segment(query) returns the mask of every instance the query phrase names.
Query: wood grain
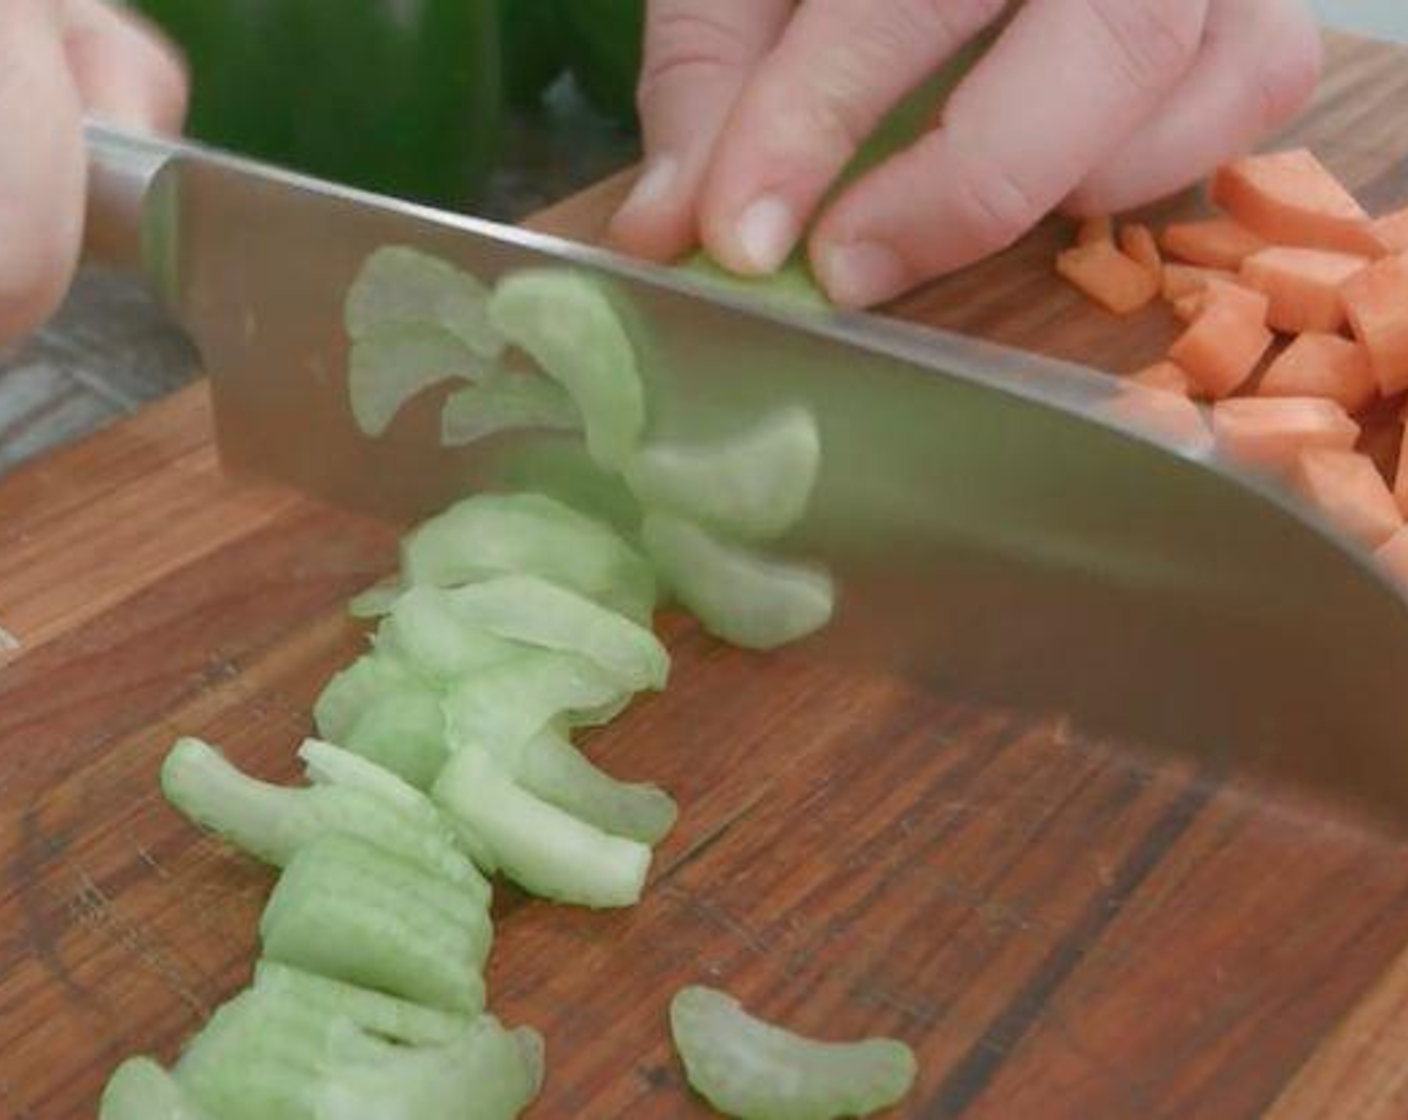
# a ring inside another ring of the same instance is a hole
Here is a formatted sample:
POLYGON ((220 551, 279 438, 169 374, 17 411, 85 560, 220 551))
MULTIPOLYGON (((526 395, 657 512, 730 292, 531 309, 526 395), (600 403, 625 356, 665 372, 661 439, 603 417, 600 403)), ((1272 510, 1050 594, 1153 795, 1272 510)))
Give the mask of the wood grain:
MULTIPOLYGON (((767 657, 723 648, 677 616, 662 620, 677 666, 669 691, 643 701, 588 743, 606 769, 664 783, 682 804, 681 824, 660 850, 647 900, 631 912, 595 914, 539 904, 503 887, 489 981, 495 1011, 545 1031, 551 1072, 535 1117, 674 1118, 708 1115, 685 1091, 665 1035, 664 1006, 675 987, 697 979, 726 985, 759 1012, 825 1036, 894 1033, 916 1046, 923 1075, 902 1116, 979 1118, 1388 1117, 1405 1114, 1402 1012, 1408 993, 1408 845, 1343 820, 1203 782, 1176 764, 1156 765, 1058 720, 1036 723, 830 658, 805 644, 767 657)), ((206 735, 258 773, 286 779, 316 691, 364 642, 340 604, 393 562, 388 529, 271 486, 230 481, 215 469, 204 386, 195 386, 78 446, 23 468, 0 487, 0 618, 25 644, 0 674, 0 1117, 90 1118, 104 1074, 128 1051, 173 1058, 181 1040, 248 977, 268 874, 191 830, 159 800, 154 775, 174 734, 206 735)), ((1048 274, 1051 251, 1066 234, 1054 222, 999 259, 922 292, 895 312, 1123 370, 1156 353, 1173 326, 1158 313, 1118 323, 1069 294, 1048 274)), ((1312 114, 1294 129, 1376 204, 1406 192, 1408 73, 1403 52, 1336 37, 1330 76, 1312 114)), ((617 181, 547 215, 555 229, 592 237, 624 183, 617 181)))

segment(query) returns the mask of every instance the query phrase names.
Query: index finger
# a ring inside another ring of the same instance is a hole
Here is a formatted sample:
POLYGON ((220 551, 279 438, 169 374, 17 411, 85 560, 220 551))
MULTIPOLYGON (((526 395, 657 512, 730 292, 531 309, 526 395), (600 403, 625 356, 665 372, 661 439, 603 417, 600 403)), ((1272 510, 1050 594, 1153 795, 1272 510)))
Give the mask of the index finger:
POLYGON ((1206 18, 1207 0, 1031 0, 949 99, 941 126, 852 185, 822 216, 810 244, 813 265, 832 298, 847 305, 869 305, 891 297, 922 280, 962 266, 1009 245, 1059 203, 1157 107, 1194 59, 1206 18))

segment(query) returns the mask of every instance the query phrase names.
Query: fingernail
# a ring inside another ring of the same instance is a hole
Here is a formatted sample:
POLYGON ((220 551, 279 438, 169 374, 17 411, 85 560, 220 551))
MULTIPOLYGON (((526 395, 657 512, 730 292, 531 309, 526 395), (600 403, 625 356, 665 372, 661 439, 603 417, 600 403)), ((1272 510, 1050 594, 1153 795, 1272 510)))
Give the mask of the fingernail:
POLYGON ((845 306, 860 308, 873 305, 901 293, 909 284, 907 265, 895 251, 880 242, 860 241, 846 244, 824 246, 817 254, 817 265, 823 285, 834 302, 845 306))
POLYGON ((673 187, 678 174, 678 161, 673 156, 659 156, 650 160, 620 207, 621 212, 652 208, 669 194, 673 187))
POLYGON ((772 273, 786 260, 800 233, 799 224, 790 206, 782 199, 774 195, 763 195, 744 208, 735 225, 736 246, 747 269, 761 273, 772 273))

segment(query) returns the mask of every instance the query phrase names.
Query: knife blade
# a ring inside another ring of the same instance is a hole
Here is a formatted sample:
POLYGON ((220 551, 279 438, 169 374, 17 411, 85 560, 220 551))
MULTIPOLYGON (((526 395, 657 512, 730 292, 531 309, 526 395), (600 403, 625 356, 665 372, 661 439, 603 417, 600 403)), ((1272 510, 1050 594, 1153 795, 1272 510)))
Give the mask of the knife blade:
POLYGON ((138 268, 192 334, 210 376, 220 454, 230 469, 272 475, 327 500, 408 522, 478 487, 593 470, 555 436, 499 438, 454 451, 439 447, 430 411, 416 408, 380 440, 359 434, 348 407, 342 301, 361 264, 374 249, 396 243, 445 257, 488 282, 523 267, 580 269, 601 281, 627 319, 647 384, 652 439, 693 439, 784 404, 809 410, 821 432, 822 470, 808 515, 785 542, 789 551, 823 557, 841 583, 841 610, 816 650, 894 672, 955 699, 998 705, 1021 715, 1072 719, 1083 732, 1192 756, 1211 780, 1246 771, 1408 821, 1408 687, 1408 602, 1360 555, 1279 491, 1195 450, 1150 437, 1114 418, 1115 381, 1074 365, 868 315, 775 307, 588 246, 329 184, 193 145, 170 145, 90 127, 89 244, 101 258, 138 268))

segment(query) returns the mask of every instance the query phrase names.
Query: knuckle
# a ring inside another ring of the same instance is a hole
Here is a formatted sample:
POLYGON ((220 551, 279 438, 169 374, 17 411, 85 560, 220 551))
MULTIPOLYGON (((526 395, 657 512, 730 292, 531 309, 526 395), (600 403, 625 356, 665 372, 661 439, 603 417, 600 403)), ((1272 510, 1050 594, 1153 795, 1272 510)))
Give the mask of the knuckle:
POLYGON ((1166 87, 1171 79, 1182 73, 1193 59, 1199 47, 1203 30, 1202 5, 1184 0, 1086 0, 1100 32, 1108 39, 1117 76, 1128 86, 1140 90, 1157 90, 1166 87))
POLYGON ((932 37, 936 34, 946 41, 958 44, 966 41, 984 27, 998 18, 1007 6, 1007 0, 905 0, 899 6, 907 24, 918 32, 932 37))
POLYGON ((1040 221, 1048 208, 1041 203, 1030 188, 1000 162, 970 152, 965 154, 954 171, 955 175, 957 211, 959 220, 973 238, 987 251, 997 251, 1012 244, 1040 221))
POLYGON ((644 58, 637 86, 637 106, 643 108, 659 89, 682 79, 707 79, 736 72, 751 63, 749 45, 735 24, 722 12, 696 4, 675 2, 651 4, 649 11, 644 58))

